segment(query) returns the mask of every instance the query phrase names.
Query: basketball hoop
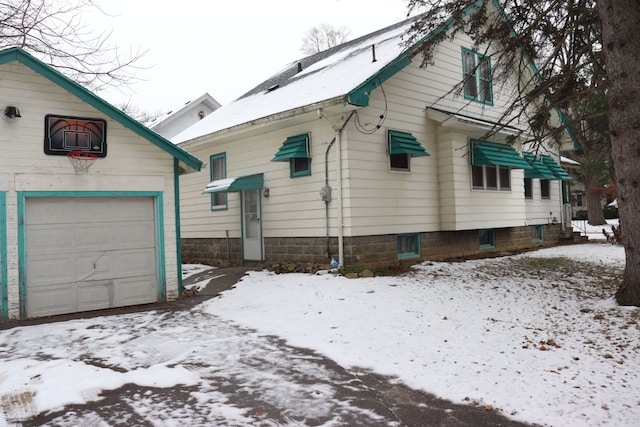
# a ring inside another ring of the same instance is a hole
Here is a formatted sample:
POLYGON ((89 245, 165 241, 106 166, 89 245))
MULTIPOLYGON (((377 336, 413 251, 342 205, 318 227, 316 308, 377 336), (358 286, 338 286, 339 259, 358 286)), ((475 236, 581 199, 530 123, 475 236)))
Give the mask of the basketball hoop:
POLYGON ((85 152, 78 150, 70 151, 67 156, 75 171, 75 175, 81 175, 88 174, 88 170, 97 159, 97 155, 91 153, 85 152))

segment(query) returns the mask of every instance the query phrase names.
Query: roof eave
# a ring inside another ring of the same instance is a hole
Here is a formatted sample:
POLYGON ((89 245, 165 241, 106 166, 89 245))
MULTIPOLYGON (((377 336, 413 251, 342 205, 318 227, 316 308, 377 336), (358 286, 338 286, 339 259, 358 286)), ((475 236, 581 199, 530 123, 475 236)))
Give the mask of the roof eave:
POLYGON ((344 105, 348 104, 346 94, 327 100, 303 106, 277 113, 229 127, 210 133, 206 134, 187 140, 178 143, 179 145, 193 149, 204 144, 209 143, 212 138, 216 138, 235 133, 251 127, 265 125, 280 120, 288 119, 338 105, 344 105))

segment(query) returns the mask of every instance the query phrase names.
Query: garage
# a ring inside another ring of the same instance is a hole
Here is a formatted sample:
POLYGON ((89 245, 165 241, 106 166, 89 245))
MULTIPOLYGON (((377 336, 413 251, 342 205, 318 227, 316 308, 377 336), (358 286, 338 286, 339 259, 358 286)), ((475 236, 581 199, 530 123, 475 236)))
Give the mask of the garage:
POLYGON ((157 302, 162 292, 158 278, 158 232, 154 197, 28 197, 25 202, 24 213, 24 236, 26 268, 24 277, 25 307, 27 317, 37 317, 157 302))

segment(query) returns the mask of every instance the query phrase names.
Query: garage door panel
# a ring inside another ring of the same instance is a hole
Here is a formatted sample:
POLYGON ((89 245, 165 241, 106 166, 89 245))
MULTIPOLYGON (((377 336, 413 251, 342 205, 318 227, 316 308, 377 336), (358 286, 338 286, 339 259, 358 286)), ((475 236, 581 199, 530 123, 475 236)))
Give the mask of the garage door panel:
POLYGON ((27 199, 25 233, 27 260, 26 276, 27 300, 27 316, 40 316, 156 302, 158 293, 155 205, 152 197, 90 198, 41 198, 27 199))
POLYGON ((154 275, 156 271, 156 265, 155 260, 156 256, 155 249, 148 249, 146 250, 139 250, 125 251, 115 254, 115 264, 118 272, 118 277, 127 277, 147 275, 154 275))
POLYGON ((147 276, 148 277, 143 277, 120 279, 116 281, 117 285, 116 295, 117 301, 122 303, 125 301, 133 302, 135 304, 142 304, 146 303, 151 299, 156 300, 157 296, 155 285, 155 277, 147 276))
POLYGON ((27 239, 28 255, 46 254, 58 252, 60 246, 60 242, 67 240, 75 239, 73 235, 69 235, 66 228, 52 228, 49 226, 39 225, 37 226, 30 226, 27 235, 27 239))
MULTIPOLYGON (((140 220, 149 220, 149 215, 148 213, 149 209, 149 204, 145 203, 141 203, 141 199, 137 198, 122 198, 114 200, 114 208, 121 212, 125 213, 121 218, 125 220, 133 221, 140 220)), ((153 205, 150 206, 153 208, 153 205)))
POLYGON ((71 226, 68 233, 74 236, 75 245, 72 249, 79 252, 88 249, 96 250, 96 248, 105 249, 110 249, 113 245, 112 230, 110 227, 98 226, 100 227, 83 225, 81 226, 71 226))
POLYGON ((124 223, 117 227, 113 227, 113 232, 119 248, 136 248, 155 247, 155 226, 153 222, 148 221, 146 222, 130 222, 124 223))
POLYGON ((106 281, 98 281, 84 282, 76 284, 76 292, 78 296, 78 306, 77 310, 81 307, 85 310, 95 310, 116 307, 115 301, 115 284, 113 280, 108 280, 106 281))
POLYGON ((29 285, 38 288, 54 284, 67 283, 75 281, 76 277, 74 265, 74 260, 64 254, 56 257, 44 258, 41 256, 34 256, 30 258, 30 263, 39 265, 37 269, 27 269, 27 276, 29 279, 29 285))
POLYGON ((59 285, 51 285, 39 288, 28 288, 27 293, 27 312, 30 317, 37 316, 44 316, 75 312, 77 305, 77 296, 75 287, 67 284, 59 285))

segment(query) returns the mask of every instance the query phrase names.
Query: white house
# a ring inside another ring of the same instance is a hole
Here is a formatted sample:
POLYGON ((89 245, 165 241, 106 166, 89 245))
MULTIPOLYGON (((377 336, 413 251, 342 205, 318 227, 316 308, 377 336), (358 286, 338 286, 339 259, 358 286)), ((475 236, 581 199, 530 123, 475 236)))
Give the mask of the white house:
POLYGON ((473 49, 472 39, 460 34, 439 44, 433 65, 422 68, 414 46, 406 47, 401 40, 413 21, 408 20, 295 62, 234 102, 225 105, 171 140, 206 161, 206 169, 181 179, 181 211, 184 260, 201 262, 236 261, 323 263, 335 258, 345 267, 381 267, 419 260, 479 256, 553 244, 572 235, 565 219, 562 179, 569 179, 558 164, 558 154, 546 151, 545 157, 527 154, 521 143, 527 123, 510 123, 488 139, 488 131, 496 127, 510 96, 491 83, 491 58, 473 49), (465 80, 463 94, 451 94, 451 88, 465 80))
POLYGON ((171 139, 179 133, 205 117, 217 109, 221 106, 210 94, 206 93, 196 99, 189 101, 179 108, 171 111, 164 115, 158 118, 148 125, 154 131, 167 139, 171 139))
POLYGON ((0 319, 36 317, 177 299, 181 285, 179 217, 179 181, 183 173, 199 171, 202 163, 195 157, 161 137, 92 93, 17 47, 0 51, 0 144, 3 154, 0 160, 0 319), (91 165, 86 174, 77 174, 67 155, 78 149, 91 165))

